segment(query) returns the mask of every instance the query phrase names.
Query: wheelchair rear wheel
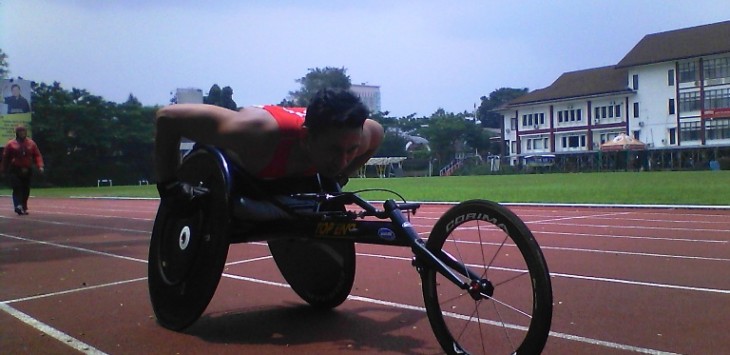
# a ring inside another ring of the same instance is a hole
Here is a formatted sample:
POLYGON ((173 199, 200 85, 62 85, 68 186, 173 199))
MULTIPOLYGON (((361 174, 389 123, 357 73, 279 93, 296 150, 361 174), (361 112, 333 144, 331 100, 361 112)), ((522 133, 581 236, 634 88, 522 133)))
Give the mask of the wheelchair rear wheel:
POLYGON ((174 206, 166 206, 164 202, 160 205, 154 224, 149 252, 148 275, 148 283, 151 302, 158 322, 167 329, 178 330, 186 328, 198 319, 209 303, 218 285, 225 263, 229 246, 229 228, 230 224, 227 177, 218 158, 208 150, 199 149, 187 156, 178 170, 178 178, 182 181, 210 189, 209 193, 194 212, 183 216, 174 212, 174 206))

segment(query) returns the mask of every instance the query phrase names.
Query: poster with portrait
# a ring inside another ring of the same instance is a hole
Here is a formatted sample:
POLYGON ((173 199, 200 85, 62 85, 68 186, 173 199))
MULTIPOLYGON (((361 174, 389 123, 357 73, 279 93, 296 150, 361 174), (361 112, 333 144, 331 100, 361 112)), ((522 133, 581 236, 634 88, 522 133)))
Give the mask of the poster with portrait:
POLYGON ((32 127, 30 127, 32 107, 31 104, 31 81, 22 79, 14 79, 2 79, 0 82, 0 99, 3 99, 0 103, 0 141, 3 145, 9 140, 15 138, 15 128, 19 125, 25 125, 28 129, 28 135, 32 137, 32 127))

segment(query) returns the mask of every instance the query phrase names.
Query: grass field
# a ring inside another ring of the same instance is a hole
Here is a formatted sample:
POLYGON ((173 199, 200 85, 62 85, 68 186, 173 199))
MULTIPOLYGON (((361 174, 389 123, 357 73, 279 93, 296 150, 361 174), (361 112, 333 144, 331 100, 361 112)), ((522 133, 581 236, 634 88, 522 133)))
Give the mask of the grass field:
MULTIPOLYGON (((381 188, 395 190, 410 201, 434 201, 453 202, 479 198, 505 203, 589 203, 622 204, 715 205, 730 206, 730 171, 697 171, 669 172, 628 172, 506 175, 465 176, 417 178, 351 179, 345 190, 352 191, 371 188, 381 188)), ((142 186, 129 186, 74 188, 33 188, 32 196, 57 197, 158 197, 154 185, 142 186)), ((363 192, 362 196, 367 199, 380 200, 393 197, 394 195, 380 192, 363 192)), ((6 188, 0 190, 0 194, 9 195, 11 191, 6 188)))

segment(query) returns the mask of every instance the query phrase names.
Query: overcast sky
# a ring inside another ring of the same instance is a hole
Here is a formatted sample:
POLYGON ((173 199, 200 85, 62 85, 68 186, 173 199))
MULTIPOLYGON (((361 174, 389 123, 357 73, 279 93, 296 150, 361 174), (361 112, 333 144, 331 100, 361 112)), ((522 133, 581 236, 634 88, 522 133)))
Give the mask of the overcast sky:
POLYGON ((395 116, 428 116, 440 107, 450 112, 471 111, 480 98, 501 87, 539 89, 549 85, 564 72, 616 64, 642 37, 648 34, 730 20, 730 0, 662 1, 656 0, 564 1, 409 1, 387 0, 368 1, 226 0, 0 0, 0 47, 8 56, 10 75, 49 84, 57 80, 67 89, 80 88, 115 102, 124 102, 131 92, 145 105, 167 104, 175 88, 194 87, 207 91, 213 83, 232 87, 239 106, 280 102, 289 92, 300 88, 295 80, 305 75, 309 68, 344 67, 353 82, 381 86, 382 108, 395 116))

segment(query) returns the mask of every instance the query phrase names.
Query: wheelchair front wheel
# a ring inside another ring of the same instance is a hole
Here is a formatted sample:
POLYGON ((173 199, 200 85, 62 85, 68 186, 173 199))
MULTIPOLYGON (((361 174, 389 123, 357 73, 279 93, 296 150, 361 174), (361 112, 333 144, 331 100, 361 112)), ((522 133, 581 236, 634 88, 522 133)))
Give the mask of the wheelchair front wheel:
POLYGON ((474 277, 470 282, 470 288, 465 290, 455 285, 432 268, 424 266, 421 272, 424 300, 431 327, 442 348, 449 354, 540 354, 547 340, 552 318, 552 291, 549 273, 542 253, 531 232, 517 216, 506 208, 495 203, 481 200, 471 200, 453 207, 440 218, 434 227, 426 245, 428 249, 449 265, 456 274, 467 275, 466 267, 474 277))

